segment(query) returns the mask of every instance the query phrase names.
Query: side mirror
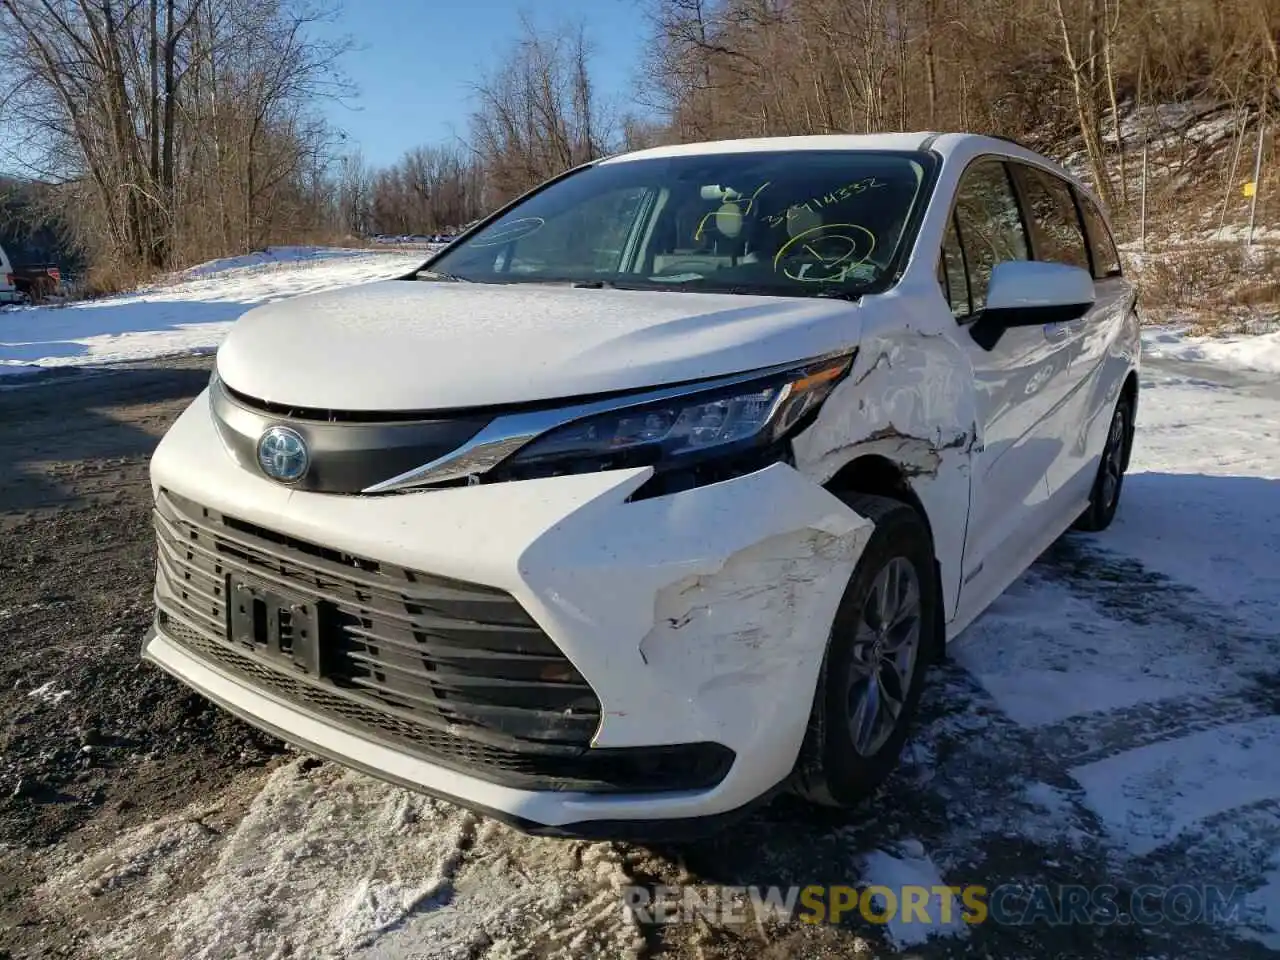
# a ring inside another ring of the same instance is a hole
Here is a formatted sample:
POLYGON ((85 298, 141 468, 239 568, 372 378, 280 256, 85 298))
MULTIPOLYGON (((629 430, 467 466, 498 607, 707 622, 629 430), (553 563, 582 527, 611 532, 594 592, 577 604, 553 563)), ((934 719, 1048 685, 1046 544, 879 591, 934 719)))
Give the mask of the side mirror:
POLYGON ((1049 262, 1017 260, 999 263, 993 269, 988 289, 986 305, 977 321, 971 327, 972 336, 979 345, 988 350, 994 347, 1005 330, 1014 327, 1042 326, 1076 320, 1088 311, 1096 299, 1094 281, 1089 271, 1072 265, 1049 262))

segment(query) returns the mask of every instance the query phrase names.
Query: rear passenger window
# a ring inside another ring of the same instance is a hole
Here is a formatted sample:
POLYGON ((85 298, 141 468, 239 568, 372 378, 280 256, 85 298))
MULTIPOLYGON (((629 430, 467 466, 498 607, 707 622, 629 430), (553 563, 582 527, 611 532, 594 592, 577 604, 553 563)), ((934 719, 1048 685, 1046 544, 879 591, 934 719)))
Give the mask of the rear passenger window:
POLYGON ((997 160, 982 160, 972 165, 965 173, 957 194, 955 212, 955 225, 958 231, 967 271, 971 310, 974 314, 984 308, 992 271, 996 264, 1007 261, 1029 259, 1029 248, 1019 206, 1005 164, 997 160))
POLYGON ((1054 175, 1026 165, 1018 165, 1027 212, 1035 235, 1036 259, 1091 269, 1086 239, 1070 185, 1054 175))
POLYGON ((1093 257, 1094 278, 1100 279, 1122 275, 1122 268, 1117 248, 1105 221, 1100 212, 1089 198, 1077 192, 1077 196, 1089 234, 1089 242, 1093 257))

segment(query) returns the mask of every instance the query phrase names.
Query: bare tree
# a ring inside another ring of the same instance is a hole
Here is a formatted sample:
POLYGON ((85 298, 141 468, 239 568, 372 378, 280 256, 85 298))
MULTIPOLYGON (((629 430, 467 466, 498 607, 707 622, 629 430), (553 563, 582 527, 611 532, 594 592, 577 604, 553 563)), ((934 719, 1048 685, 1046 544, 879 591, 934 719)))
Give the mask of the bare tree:
POLYGON ((1095 52, 1101 0, 1078 0, 1073 4, 1079 15, 1074 18, 1069 15, 1065 3, 1071 0, 1054 0, 1056 13, 1061 34, 1063 56, 1067 66, 1074 99, 1079 131, 1085 146, 1096 187, 1104 200, 1110 202, 1112 192, 1102 147, 1096 83, 1097 64, 1095 52), (1084 33, 1083 42, 1079 34, 1084 33))
POLYGON ((595 96, 589 68, 590 49, 582 25, 567 26, 555 31, 540 31, 528 20, 523 21, 523 33, 509 56, 475 86, 477 105, 471 124, 472 149, 485 169, 496 202, 516 194, 558 172, 603 154, 611 134, 595 96))
POLYGON ((75 217, 98 258, 157 268, 195 256, 221 254, 260 245, 277 233, 300 227, 304 195, 316 196, 313 173, 331 143, 331 132, 314 110, 322 99, 346 93, 336 68, 347 43, 318 40, 311 28, 332 12, 302 0, 0 0, 0 60, 7 64, 16 86, 14 121, 40 149, 40 174, 73 185, 65 195, 87 206, 75 217))
MULTIPOLYGON (((1127 204, 1129 171, 1123 117, 1132 107, 1140 74, 1148 103, 1237 102, 1249 117, 1257 116, 1265 88, 1280 101, 1280 4, 1273 0, 649 0, 650 37, 645 63, 653 103, 667 123, 669 139, 683 140, 749 135, 909 129, 967 129, 1015 137, 1061 157, 1080 152, 1090 180, 1105 199, 1127 204)), ((1183 165, 1192 170, 1210 144, 1188 143, 1183 165)))

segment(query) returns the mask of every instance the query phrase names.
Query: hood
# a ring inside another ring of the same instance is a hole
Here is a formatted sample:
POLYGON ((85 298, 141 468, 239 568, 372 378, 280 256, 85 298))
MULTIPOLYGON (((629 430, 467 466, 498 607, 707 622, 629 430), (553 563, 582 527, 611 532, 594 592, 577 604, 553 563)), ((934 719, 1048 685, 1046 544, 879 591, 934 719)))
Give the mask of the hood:
POLYGON ((601 289, 525 284, 504 285, 391 280, 300 297, 254 308, 235 323, 217 353, 218 374, 230 387, 256 399, 295 406, 354 411, 435 410, 519 403, 649 387, 736 373, 812 357, 858 343, 860 310, 856 304, 839 300, 601 289))

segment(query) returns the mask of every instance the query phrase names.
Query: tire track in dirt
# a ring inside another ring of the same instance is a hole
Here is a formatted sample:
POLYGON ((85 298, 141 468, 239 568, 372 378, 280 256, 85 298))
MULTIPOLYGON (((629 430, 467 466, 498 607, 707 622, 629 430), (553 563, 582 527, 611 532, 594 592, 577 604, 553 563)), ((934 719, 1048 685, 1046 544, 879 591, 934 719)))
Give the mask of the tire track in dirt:
POLYGON ((146 461, 160 432, 207 382, 209 361, 141 364, 113 372, 60 377, 34 386, 0 389, 0 630, 6 653, 0 661, 0 949, 16 957, 81 956, 82 930, 50 915, 34 891, 45 880, 47 851, 91 851, 133 827, 187 806, 193 796, 217 796, 242 771, 260 767, 278 753, 280 745, 252 731, 138 660, 139 643, 150 620, 154 567, 146 461), (109 483, 101 495, 89 489, 109 483))

